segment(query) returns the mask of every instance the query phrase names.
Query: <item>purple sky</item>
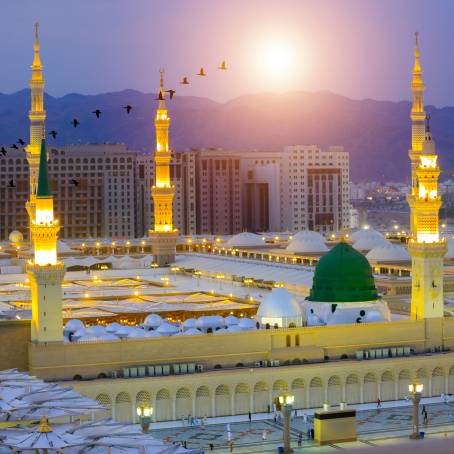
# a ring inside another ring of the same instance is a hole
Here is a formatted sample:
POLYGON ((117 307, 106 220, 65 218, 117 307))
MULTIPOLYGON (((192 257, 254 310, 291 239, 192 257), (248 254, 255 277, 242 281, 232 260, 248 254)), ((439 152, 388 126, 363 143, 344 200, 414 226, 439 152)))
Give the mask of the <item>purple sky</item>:
POLYGON ((251 92, 303 90, 328 90, 357 99, 367 98, 395 100, 408 99, 414 30, 419 30, 421 37, 422 61, 427 90, 426 101, 441 106, 454 104, 454 57, 452 49, 454 41, 454 0, 130 0, 0 0, 0 92, 11 93, 27 86, 32 58, 33 24, 37 19, 41 24, 42 54, 48 93, 59 96, 72 92, 91 94, 131 88, 147 92, 155 91, 159 66, 166 69, 169 86, 176 88, 179 94, 204 96, 223 101, 251 92), (261 52, 276 40, 293 49, 292 63, 284 74, 272 74, 260 58, 261 52), (231 68, 225 74, 215 69, 221 59, 226 59, 231 68), (189 76, 192 83, 187 88, 176 83, 183 74, 189 76), (204 66, 209 76, 204 79, 193 76, 200 66, 204 66))

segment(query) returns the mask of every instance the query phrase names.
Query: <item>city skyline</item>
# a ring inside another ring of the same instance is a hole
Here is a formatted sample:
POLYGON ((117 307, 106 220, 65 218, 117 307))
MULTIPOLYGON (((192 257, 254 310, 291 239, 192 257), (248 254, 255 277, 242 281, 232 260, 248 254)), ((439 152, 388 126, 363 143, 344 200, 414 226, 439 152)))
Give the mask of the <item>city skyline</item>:
POLYGON ((203 96, 219 101, 225 101, 248 93, 294 91, 330 91, 356 99, 368 98, 397 101, 408 99, 409 73, 415 31, 420 31, 424 76, 429 88, 426 103, 441 106, 454 104, 454 90, 450 83, 454 66, 449 60, 449 43, 452 39, 450 26, 440 26, 448 21, 454 6, 446 1, 437 2, 435 7, 427 2, 403 0, 365 3, 354 0, 338 3, 323 1, 250 2, 246 5, 235 2, 207 2, 202 0, 188 3, 134 1, 133 5, 118 1, 108 2, 110 13, 105 15, 106 2, 102 0, 93 3, 81 2, 76 5, 60 4, 47 0, 36 5, 28 1, 19 4, 7 0, 2 6, 5 13, 11 20, 5 23, 1 32, 0 58, 8 63, 9 69, 0 81, 0 93, 10 93, 26 88, 28 75, 23 69, 30 59, 29 35, 23 31, 37 20, 42 24, 42 56, 48 80, 47 89, 50 94, 60 96, 75 92, 89 94, 117 91, 130 88, 145 92, 156 91, 155 74, 160 67, 164 67, 170 85, 177 90, 177 95, 203 96), (208 76, 202 80, 194 75, 203 65, 208 76), (223 59, 227 61, 228 71, 220 72, 216 68, 223 59), (183 87, 178 83, 182 76, 188 76, 192 84, 183 87))

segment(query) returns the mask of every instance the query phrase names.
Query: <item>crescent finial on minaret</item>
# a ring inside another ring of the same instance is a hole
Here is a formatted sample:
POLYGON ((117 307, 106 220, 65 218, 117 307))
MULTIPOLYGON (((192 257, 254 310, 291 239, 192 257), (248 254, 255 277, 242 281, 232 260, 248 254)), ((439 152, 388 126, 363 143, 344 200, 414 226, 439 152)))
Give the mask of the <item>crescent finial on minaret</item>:
POLYGON ((415 33, 415 46, 418 47, 419 47, 419 33, 417 30, 415 33))

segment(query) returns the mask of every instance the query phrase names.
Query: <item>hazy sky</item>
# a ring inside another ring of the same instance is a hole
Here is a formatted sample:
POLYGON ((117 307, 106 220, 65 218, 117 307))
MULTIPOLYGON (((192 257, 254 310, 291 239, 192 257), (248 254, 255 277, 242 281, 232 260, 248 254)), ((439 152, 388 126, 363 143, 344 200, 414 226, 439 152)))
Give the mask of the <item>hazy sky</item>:
POLYGON ((41 22, 42 59, 45 66, 46 91, 57 96, 73 92, 91 94, 132 88, 147 92, 155 91, 158 81, 158 67, 165 67, 169 87, 177 88, 177 94, 205 96, 218 100, 227 100, 243 94, 261 91, 328 90, 351 97, 397 100, 409 99, 409 83, 415 30, 420 31, 423 69, 427 88, 427 102, 441 106, 454 104, 454 0, 145 0, 0 0, 0 92, 11 93, 27 86, 32 58, 33 26, 35 20, 41 22), (188 87, 177 84, 181 76, 188 76, 192 83, 188 87), (215 69, 224 58, 230 67, 227 72, 215 69), (204 78, 194 76, 200 66, 204 66, 208 75, 204 78))

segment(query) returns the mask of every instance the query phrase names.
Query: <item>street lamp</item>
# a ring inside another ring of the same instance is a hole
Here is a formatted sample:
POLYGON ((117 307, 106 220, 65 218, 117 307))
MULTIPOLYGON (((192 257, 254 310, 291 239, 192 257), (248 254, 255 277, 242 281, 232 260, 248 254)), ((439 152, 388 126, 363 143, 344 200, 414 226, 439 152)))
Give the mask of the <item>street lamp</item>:
POLYGON ((284 418, 284 429, 283 436, 284 450, 284 454, 288 454, 293 453, 293 449, 291 449, 290 444, 290 419, 293 408, 294 399, 294 395, 286 393, 286 394, 279 396, 279 403, 280 403, 284 418))
POLYGON ((423 388, 423 384, 412 383, 414 384, 409 384, 409 391, 411 395, 413 404, 413 432, 410 436, 411 439, 420 439, 421 437, 419 429, 419 405, 422 395, 423 388))
POLYGON ((145 405, 142 405, 137 407, 137 415, 139 416, 140 420, 141 427, 143 434, 148 433, 151 421, 151 417, 153 413, 153 407, 145 405))

